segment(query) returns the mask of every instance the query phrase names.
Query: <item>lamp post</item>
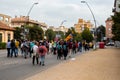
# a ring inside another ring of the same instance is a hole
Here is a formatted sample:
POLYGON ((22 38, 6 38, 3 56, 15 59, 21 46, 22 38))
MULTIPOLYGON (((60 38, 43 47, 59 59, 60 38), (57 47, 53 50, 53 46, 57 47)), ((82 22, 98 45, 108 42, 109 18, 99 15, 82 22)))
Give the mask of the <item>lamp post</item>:
MULTIPOLYGON (((61 23, 61 28, 63 24, 65 22, 67 22, 67 20, 63 20, 61 23)), ((64 36, 65 34, 65 29, 64 31, 64 36)), ((64 29, 66 28, 64 27, 63 27, 64 29)))
POLYGON ((94 32, 94 37, 95 43, 94 41, 95 45, 94 46, 96 50, 96 36, 97 38, 96 31, 96 20, 94 15, 93 12, 90 7, 86 1, 81 1, 81 3, 85 3, 89 9, 91 13, 94 20, 95 29, 94 32))
MULTIPOLYGON (((63 24, 63 23, 67 21, 65 20, 63 20, 60 25, 61 28, 63 24)), ((57 37, 61 37, 61 35, 59 33, 60 30, 58 30, 58 32, 57 37)), ((65 30, 64 33, 65 35, 65 30)), ((59 29, 60 29, 60 28, 59 27, 59 29)))
POLYGON ((29 10, 27 14, 28 17, 31 12, 35 4, 36 5, 39 3, 35 2, 37 3, 33 3, 33 4, 29 10))
POLYGON ((66 23, 66 20, 63 20, 60 25, 61 27, 65 21, 66 23))
MULTIPOLYGON (((28 12, 26 18, 27 18, 26 23, 25 25, 29 25, 29 16, 35 4, 36 5, 39 3, 33 3, 28 12)), ((26 36, 29 32, 29 30, 24 27, 24 40, 26 36)))

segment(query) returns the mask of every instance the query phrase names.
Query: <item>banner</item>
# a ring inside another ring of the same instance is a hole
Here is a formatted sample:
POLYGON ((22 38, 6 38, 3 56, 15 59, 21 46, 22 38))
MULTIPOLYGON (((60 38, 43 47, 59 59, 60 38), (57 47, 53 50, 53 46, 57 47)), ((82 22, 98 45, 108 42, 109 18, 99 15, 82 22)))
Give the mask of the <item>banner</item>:
POLYGON ((64 39, 67 41, 73 38, 72 34, 70 34, 64 39))

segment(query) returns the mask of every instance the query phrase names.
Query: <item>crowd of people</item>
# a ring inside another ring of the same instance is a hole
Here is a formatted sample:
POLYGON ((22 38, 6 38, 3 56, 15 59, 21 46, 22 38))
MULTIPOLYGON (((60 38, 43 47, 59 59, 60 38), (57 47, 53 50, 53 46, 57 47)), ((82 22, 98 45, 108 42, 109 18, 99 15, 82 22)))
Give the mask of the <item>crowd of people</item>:
POLYGON ((85 42, 69 41, 60 40, 56 41, 51 41, 51 42, 47 40, 40 41, 36 41, 20 40, 8 40, 7 45, 7 57, 11 57, 11 59, 14 55, 14 57, 18 57, 18 54, 19 56, 21 52, 21 54, 26 60, 28 57, 32 57, 32 64, 35 65, 35 60, 37 65, 38 64, 39 64, 43 66, 45 65, 45 56, 48 54, 57 55, 57 59, 59 60, 63 59, 66 60, 67 58, 71 58, 72 54, 76 54, 78 52, 82 52, 83 50, 85 51, 89 50, 90 46, 89 45, 91 44, 89 44, 84 41, 85 42), (20 53, 19 52, 20 49, 20 53))

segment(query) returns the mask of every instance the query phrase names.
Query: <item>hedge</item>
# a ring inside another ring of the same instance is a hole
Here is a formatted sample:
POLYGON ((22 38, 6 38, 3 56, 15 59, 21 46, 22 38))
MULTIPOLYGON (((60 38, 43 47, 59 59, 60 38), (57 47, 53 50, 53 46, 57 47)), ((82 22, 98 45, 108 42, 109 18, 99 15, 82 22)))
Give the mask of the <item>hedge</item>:
POLYGON ((4 42, 0 42, 0 49, 6 49, 6 43, 4 42))

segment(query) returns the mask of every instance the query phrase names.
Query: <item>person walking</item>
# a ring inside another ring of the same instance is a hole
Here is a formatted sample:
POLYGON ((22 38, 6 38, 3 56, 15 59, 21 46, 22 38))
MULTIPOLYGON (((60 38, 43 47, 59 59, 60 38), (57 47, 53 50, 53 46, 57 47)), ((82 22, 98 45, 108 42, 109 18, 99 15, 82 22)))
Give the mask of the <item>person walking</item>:
POLYGON ((79 42, 79 46, 78 47, 80 52, 82 52, 82 42, 79 42))
POLYGON ((33 46, 35 45, 33 41, 30 41, 29 46, 29 54, 30 52, 29 56, 31 57, 31 56, 33 52, 33 46))
POLYGON ((45 56, 47 53, 47 49, 45 45, 44 44, 43 42, 42 45, 38 47, 38 53, 40 57, 40 65, 44 66, 45 64, 45 56))
POLYGON ((61 59, 62 58, 62 54, 63 50, 62 52, 63 48, 62 50, 62 44, 59 42, 57 45, 57 59, 61 59))
POLYGON ((10 57, 10 55, 11 43, 9 39, 6 46, 7 50, 7 57, 10 57))
POLYGON ((14 56, 17 57, 15 50, 16 46, 15 45, 15 40, 11 40, 11 56, 12 58, 14 52, 14 56))
POLYGON ((64 59, 65 61, 68 53, 68 48, 66 42, 64 40, 63 47, 63 51, 64 59))
POLYGON ((15 42, 15 48, 16 56, 18 56, 19 45, 19 41, 17 39, 15 42))
POLYGON ((35 58, 36 60, 37 65, 39 63, 38 58, 39 58, 38 51, 38 43, 36 41, 35 44, 33 47, 33 52, 32 63, 34 66, 35 62, 35 58))
POLYGON ((71 40, 68 44, 69 51, 68 56, 70 58, 71 58, 72 50, 72 44, 73 44, 71 40))

